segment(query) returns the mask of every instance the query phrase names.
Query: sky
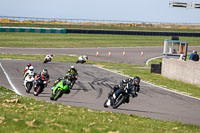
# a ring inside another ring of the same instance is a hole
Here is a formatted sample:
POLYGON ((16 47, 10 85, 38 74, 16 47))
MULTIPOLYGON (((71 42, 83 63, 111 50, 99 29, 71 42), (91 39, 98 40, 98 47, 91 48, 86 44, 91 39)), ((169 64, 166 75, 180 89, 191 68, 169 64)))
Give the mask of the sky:
MULTIPOLYGON (((84 19, 107 20, 132 21, 153 22, 161 22, 184 23, 200 23, 200 9, 173 8, 169 6, 169 0, 110 0, 0 0, 0 16, 11 16, 28 17, 51 18, 77 19, 84 19)), ((187 2, 193 2, 200 3, 200 0, 174 0, 172 1, 187 2)))

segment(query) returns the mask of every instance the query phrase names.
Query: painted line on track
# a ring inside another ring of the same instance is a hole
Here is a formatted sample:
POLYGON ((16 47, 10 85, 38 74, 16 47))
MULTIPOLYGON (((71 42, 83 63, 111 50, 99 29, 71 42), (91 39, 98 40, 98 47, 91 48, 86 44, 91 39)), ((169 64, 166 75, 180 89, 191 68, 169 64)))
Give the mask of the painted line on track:
POLYGON ((1 63, 0 62, 0 66, 4 73, 9 83, 13 89, 16 94, 21 95, 22 95, 18 90, 13 84, 8 75, 3 67, 1 63))
MULTIPOLYGON (((188 94, 184 94, 180 92, 175 91, 177 90, 172 90, 162 87, 158 85, 156 85, 152 83, 145 81, 141 80, 142 82, 147 84, 150 85, 151 85, 164 90, 170 92, 181 95, 187 97, 197 100, 199 100, 200 102, 200 98, 195 97, 187 95, 188 94)), ((93 65, 94 66, 100 69, 104 70, 117 74, 125 77, 130 78, 130 76, 115 72, 105 68, 99 67, 101 66, 93 65)))
POLYGON ((157 57, 151 58, 147 60, 145 64, 147 65, 145 66, 148 66, 150 61, 156 59, 165 57, 163 56, 159 56, 157 57))

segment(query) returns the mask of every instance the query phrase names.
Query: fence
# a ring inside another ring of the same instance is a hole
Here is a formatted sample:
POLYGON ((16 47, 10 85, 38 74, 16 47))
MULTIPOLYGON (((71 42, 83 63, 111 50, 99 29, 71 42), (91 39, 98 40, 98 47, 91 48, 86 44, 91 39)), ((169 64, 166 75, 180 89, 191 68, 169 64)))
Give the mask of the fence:
POLYGON ((23 17, 5 16, 0 16, 0 24, 23 24, 50 25, 60 25, 64 26, 68 25, 81 26, 95 26, 104 27, 104 29, 107 25, 107 28, 111 26, 119 27, 124 28, 128 28, 130 29, 134 27, 149 27, 168 28, 173 28, 188 29, 192 28, 193 29, 200 29, 200 23, 178 23, 160 22, 152 22, 134 21, 115 20, 103 20, 85 19, 70 19, 52 18, 41 18, 27 17, 23 17))

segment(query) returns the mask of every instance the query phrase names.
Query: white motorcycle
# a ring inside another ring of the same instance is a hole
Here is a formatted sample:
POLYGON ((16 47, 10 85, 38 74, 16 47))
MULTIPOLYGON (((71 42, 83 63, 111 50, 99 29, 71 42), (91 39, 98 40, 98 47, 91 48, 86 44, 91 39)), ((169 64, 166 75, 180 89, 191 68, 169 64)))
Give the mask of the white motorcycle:
POLYGON ((24 86, 26 90, 27 93, 30 93, 30 91, 32 88, 34 84, 34 78, 35 74, 34 71, 27 70, 29 71, 27 73, 29 74, 25 77, 24 82, 24 86))

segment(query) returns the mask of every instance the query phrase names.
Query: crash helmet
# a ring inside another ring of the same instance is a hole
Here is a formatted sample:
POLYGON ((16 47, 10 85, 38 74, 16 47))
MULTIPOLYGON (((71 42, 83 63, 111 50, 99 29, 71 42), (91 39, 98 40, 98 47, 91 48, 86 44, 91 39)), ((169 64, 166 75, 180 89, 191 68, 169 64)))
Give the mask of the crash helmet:
POLYGON ((75 70, 75 66, 71 66, 71 69, 74 70, 75 70))
POLYGON ((51 53, 51 57, 53 57, 53 53, 51 53))
POLYGON ((48 74, 48 70, 47 69, 43 69, 42 73, 43 75, 47 75, 48 74))
POLYGON ((27 67, 30 67, 31 66, 30 62, 28 65, 27 63, 27 67))
POLYGON ((140 78, 137 76, 133 78, 134 83, 138 84, 138 86, 140 82, 140 78))
POLYGON ((32 66, 30 66, 29 69, 30 71, 34 71, 34 67, 32 66))

